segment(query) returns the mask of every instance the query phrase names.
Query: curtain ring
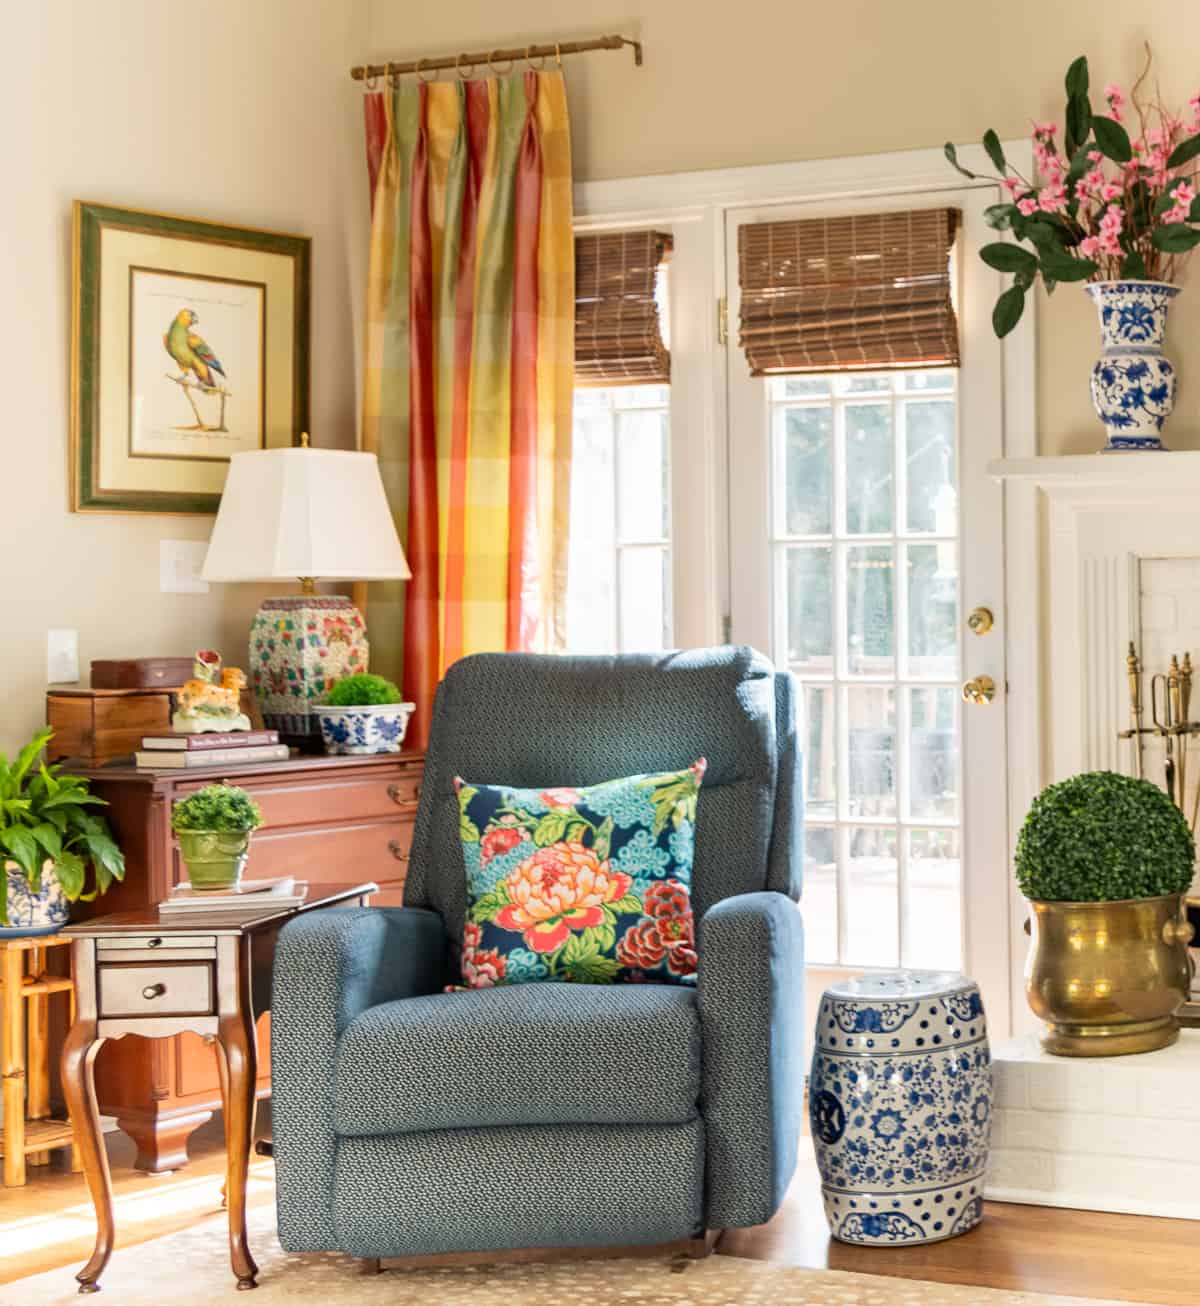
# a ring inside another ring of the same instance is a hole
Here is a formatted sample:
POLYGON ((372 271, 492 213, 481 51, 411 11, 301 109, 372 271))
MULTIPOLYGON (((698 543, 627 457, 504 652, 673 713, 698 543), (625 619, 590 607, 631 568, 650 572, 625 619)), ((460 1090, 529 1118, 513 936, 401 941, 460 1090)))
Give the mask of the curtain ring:
POLYGON ((557 66, 560 71, 562 70, 561 46, 559 42, 555 42, 555 57, 557 66))
POLYGON ((501 70, 497 69, 493 61, 499 53, 496 49, 490 52, 487 60, 489 69, 497 76, 504 76, 511 72, 513 67, 514 61, 510 60, 508 68, 501 70))
POLYGON ((525 61, 530 69, 535 72, 539 72, 543 70, 545 66, 545 55, 540 56, 540 60, 538 64, 534 64, 531 55, 532 46, 527 46, 524 57, 525 61))
POLYGON ((364 78, 364 83, 366 91, 371 92, 375 92, 378 82, 378 74, 370 71, 364 78))
POLYGON ((385 73, 389 86, 394 90, 400 89, 402 74, 397 70, 393 71, 390 61, 385 66, 385 73))
POLYGON ((426 84, 436 80, 436 69, 433 76, 429 77, 422 76, 422 68, 426 61, 426 57, 417 60, 414 71, 419 82, 426 84))
POLYGON ((474 63, 466 65, 470 72, 462 72, 461 63, 464 54, 460 53, 456 55, 454 69, 456 77, 463 81, 467 81, 474 73, 475 67, 474 63))

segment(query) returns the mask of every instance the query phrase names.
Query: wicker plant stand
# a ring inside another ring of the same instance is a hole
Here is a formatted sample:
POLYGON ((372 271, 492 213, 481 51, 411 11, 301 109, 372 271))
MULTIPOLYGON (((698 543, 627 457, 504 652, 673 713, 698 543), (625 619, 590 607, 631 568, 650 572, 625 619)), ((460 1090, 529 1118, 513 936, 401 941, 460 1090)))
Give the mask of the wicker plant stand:
POLYGON ((58 935, 0 938, 0 1021, 3 1025, 0 1064, 4 1118, 0 1149, 3 1159, 3 1186, 14 1187, 26 1184, 26 1166, 49 1165, 51 1150, 71 1147, 71 1168, 76 1171, 82 1168, 74 1148, 72 1127, 68 1122, 50 1119, 49 996, 59 993, 68 995, 71 1021, 74 1017, 74 985, 71 978, 47 974, 46 963, 50 950, 70 945, 71 940, 58 935))

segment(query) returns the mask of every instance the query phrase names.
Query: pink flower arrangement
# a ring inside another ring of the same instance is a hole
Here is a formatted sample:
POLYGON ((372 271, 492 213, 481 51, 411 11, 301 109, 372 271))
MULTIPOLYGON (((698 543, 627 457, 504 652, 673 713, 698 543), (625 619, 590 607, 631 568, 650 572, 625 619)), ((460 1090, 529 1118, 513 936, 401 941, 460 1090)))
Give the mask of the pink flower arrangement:
MULTIPOLYGON (((980 255, 988 265, 1013 275, 1014 284, 1000 296, 992 316, 996 334, 1004 336, 1022 316, 1026 294, 1039 276, 1050 293, 1060 281, 1135 279, 1171 281, 1179 263, 1200 241, 1200 200, 1197 196, 1195 160, 1200 156, 1200 92, 1188 99, 1186 114, 1169 112, 1157 97, 1147 99, 1142 90, 1151 64, 1148 46, 1146 66, 1128 94, 1113 82, 1104 87, 1105 111, 1094 114, 1088 95, 1089 75, 1086 57, 1075 59, 1065 77, 1067 100, 1063 131, 1054 121, 1032 123, 1034 173, 1028 179, 1008 162, 996 132, 989 130, 983 137, 983 147, 1000 174, 995 179, 1007 198, 987 210, 988 223, 1031 247, 1005 240, 984 246, 980 255)), ((946 156, 954 167, 973 180, 977 175, 959 165, 954 145, 946 144, 946 156)))

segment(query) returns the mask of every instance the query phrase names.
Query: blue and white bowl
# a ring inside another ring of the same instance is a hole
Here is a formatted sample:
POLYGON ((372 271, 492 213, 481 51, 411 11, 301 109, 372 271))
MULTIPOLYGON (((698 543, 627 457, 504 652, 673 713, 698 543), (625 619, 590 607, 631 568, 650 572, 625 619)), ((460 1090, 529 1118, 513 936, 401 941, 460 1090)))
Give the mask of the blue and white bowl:
POLYGON ((1162 351, 1168 310, 1180 287, 1167 283, 1132 279, 1092 283, 1084 287, 1097 306, 1104 352, 1092 369, 1090 390, 1093 404, 1105 426, 1108 437, 1104 452, 1164 449, 1160 433, 1175 404, 1176 371, 1162 351))
POLYGON ((827 1219, 834 1238, 848 1243, 888 1246, 937 1242, 971 1230, 980 1220, 993 1103, 992 1070, 984 1013, 977 984, 952 972, 896 971, 859 977, 827 989, 821 1003, 809 1084, 810 1123, 827 1219))
POLYGON ((315 708, 323 738, 326 754, 355 755, 399 752, 406 733, 408 722, 415 708, 415 703, 405 702, 382 705, 337 707, 321 704, 315 708))
POLYGON ((55 933, 68 923, 70 903, 50 863, 44 865, 38 887, 31 888, 21 868, 15 862, 5 861, 8 925, 0 927, 0 938, 37 936, 55 933))

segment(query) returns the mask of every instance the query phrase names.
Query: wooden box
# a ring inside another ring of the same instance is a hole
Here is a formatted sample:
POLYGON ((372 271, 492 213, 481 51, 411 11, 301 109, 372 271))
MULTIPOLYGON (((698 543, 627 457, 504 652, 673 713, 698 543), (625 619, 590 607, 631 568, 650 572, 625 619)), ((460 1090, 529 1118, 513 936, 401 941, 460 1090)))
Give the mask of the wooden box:
POLYGON ((48 757, 52 762, 68 756, 80 759, 93 766, 100 766, 121 757, 127 757, 142 746, 142 736, 167 732, 171 729, 172 695, 168 690, 90 689, 56 688, 47 691, 46 720, 55 732, 48 749, 48 757))
POLYGON ((194 659, 189 657, 164 657, 110 660, 92 660, 91 665, 91 685, 93 689, 147 689, 178 688, 193 677, 194 659))

